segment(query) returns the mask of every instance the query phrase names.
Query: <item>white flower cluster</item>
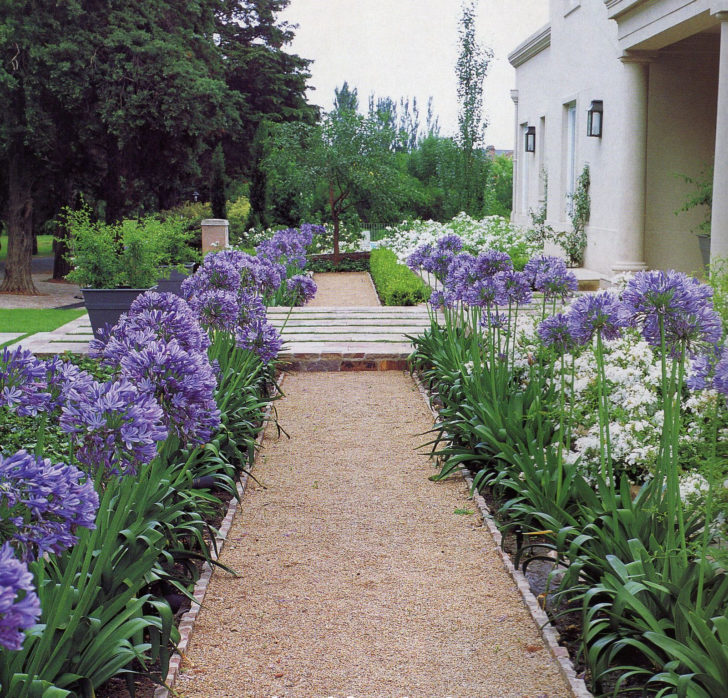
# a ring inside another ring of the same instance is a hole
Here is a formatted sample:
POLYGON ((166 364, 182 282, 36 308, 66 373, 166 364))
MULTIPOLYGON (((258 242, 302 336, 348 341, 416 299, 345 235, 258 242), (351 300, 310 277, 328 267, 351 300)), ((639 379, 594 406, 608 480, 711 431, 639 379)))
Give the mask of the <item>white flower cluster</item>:
POLYGON ((466 247, 476 250, 494 249, 523 256, 528 258, 542 251, 542 246, 530 238, 527 231, 511 223, 505 218, 498 216, 490 216, 476 221, 465 213, 461 213, 450 221, 444 223, 416 220, 403 222, 397 226, 386 228, 387 234, 380 244, 394 251, 400 262, 404 263, 411 253, 422 244, 435 243, 445 235, 456 234, 462 238, 466 247))

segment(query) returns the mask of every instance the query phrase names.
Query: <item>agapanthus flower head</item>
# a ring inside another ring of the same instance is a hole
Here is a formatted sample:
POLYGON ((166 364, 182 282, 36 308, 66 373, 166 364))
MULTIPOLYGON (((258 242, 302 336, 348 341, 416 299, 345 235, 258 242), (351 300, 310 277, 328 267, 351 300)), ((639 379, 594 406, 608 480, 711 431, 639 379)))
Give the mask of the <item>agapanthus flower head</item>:
POLYGON ((629 325, 629 318, 621 301, 615 294, 608 291, 586 294, 576 299, 569 308, 567 316, 571 333, 579 344, 587 344, 596 334, 606 340, 613 340, 620 337, 623 329, 629 325))
POLYGON ((25 637, 24 631, 36 624, 41 614, 41 606, 33 582, 33 576, 29 571, 26 564, 17 559, 9 542, 4 542, 0 548, 0 648, 12 651, 21 650, 25 637))
POLYGON ((494 276, 490 276, 476 281, 473 284, 464 294, 463 298, 464 302, 471 306, 488 307, 496 305, 502 305, 507 303, 505 298, 502 284, 498 282, 494 276))
POLYGON ((315 236, 320 235, 326 235, 326 230, 324 226, 317 224, 303 223, 300 227, 300 237, 303 245, 307 247, 312 244, 315 236))
POLYGON ((278 354, 282 345, 282 340, 279 334, 275 328, 265 320, 257 320, 239 328, 236 334, 236 344, 241 348, 256 352, 265 365, 274 360, 278 354))
POLYGON ((423 259, 422 268, 429 273, 434 275, 439 281, 444 281, 449 267, 455 256, 454 252, 448 249, 439 249, 436 247, 428 257, 423 259))
POLYGON ((705 353, 694 358, 690 365, 686 384, 689 389, 694 391, 710 389, 713 385, 713 379, 717 364, 721 357, 721 353, 718 347, 713 347, 705 353))
POLYGON ((207 329, 234 332, 236 327, 239 313, 238 294, 234 292, 220 289, 210 289, 190 299, 190 306, 201 326, 207 329))
POLYGON ((472 254, 465 252, 461 252, 453 257, 448 268, 446 277, 444 281, 444 285, 448 292, 457 300, 462 300, 468 290, 477 279, 475 264, 475 258, 472 254))
POLYGON ((168 342, 155 341, 140 349, 131 352, 121 360, 121 376, 136 386, 140 392, 161 407, 161 423, 184 444, 205 444, 220 425, 220 413, 213 398, 217 386, 215 373, 206 354, 198 352, 186 352, 175 339, 168 342))
POLYGON ((513 263, 510 257, 507 253, 492 249, 490 249, 479 254, 476 259, 474 275, 478 279, 483 279, 493 276, 499 272, 504 271, 508 271, 513 269, 513 263))
POLYGON ((287 290, 292 305, 299 306, 304 305, 314 298, 317 291, 317 285, 311 277, 304 275, 296 275, 287 280, 287 290))
POLYGON ((24 562, 37 559, 47 552, 61 553, 78 541, 75 533, 78 526, 94 529, 99 500, 92 481, 76 467, 63 464, 52 464, 50 459, 39 458, 22 450, 9 457, 0 456, 0 507, 7 515, 3 528, 5 536, 9 534, 16 548, 20 548, 24 562))
POLYGON ((463 241, 461 237, 456 234, 449 234, 444 236, 443 236, 438 239, 435 247, 437 252, 450 251, 448 252, 456 253, 461 251, 463 247, 463 241))
POLYGON ((433 310, 437 310, 451 308, 454 306, 455 300, 450 293, 436 290, 432 292, 428 301, 433 310))
POLYGON ((715 366, 713 382, 713 388, 724 395, 728 395, 728 347, 724 347, 715 366))
POLYGON ((284 266, 265 257, 257 258, 254 275, 255 280, 255 284, 254 288, 262 295, 275 292, 281 285, 286 277, 286 270, 284 266))
POLYGON ((579 343, 573 335, 568 318, 565 314, 561 313, 548 317, 543 320, 538 327, 538 334, 543 344, 546 346, 554 348, 560 354, 572 352, 577 347, 579 343))
POLYGON ((643 337, 652 347, 662 347, 663 339, 670 354, 676 357, 682 353, 684 347, 692 355, 718 343, 722 332, 720 319, 713 307, 712 300, 713 291, 710 287, 681 272, 671 270, 641 272, 634 275, 623 292, 622 297, 625 306, 635 322, 640 324, 643 337))
POLYGON ((48 407, 48 412, 54 412, 60 409, 67 401, 71 394, 85 391, 95 382, 92 375, 71 362, 57 355, 45 360, 47 381, 47 390, 50 396, 48 407))
POLYGON ((549 256, 541 256, 530 259, 524 269, 524 274, 534 290, 542 293, 546 299, 557 299, 564 300, 574 294, 578 289, 578 281, 573 272, 567 269, 565 261, 561 257, 549 256))
POLYGON ((508 315, 504 313, 493 312, 491 313, 487 313, 482 316, 480 320, 480 326, 486 329, 490 328, 495 329, 503 329, 508 327, 509 321, 508 315))
POLYGON ((4 406, 13 410, 20 416, 35 416, 41 412, 47 411, 51 406, 51 396, 48 390, 46 364, 37 358, 28 350, 19 347, 13 350, 3 349, 0 358, 0 406, 4 406))
POLYGON ((256 255, 258 259, 265 259, 291 269, 303 269, 306 264, 306 255, 305 250, 307 243, 308 235, 302 235, 300 230, 290 228, 277 231, 271 238, 260 243, 256 249, 256 255))
POLYGON ((136 297, 130 306, 129 315, 133 316, 144 311, 160 311, 166 313, 171 313, 184 314, 189 312, 189 307, 186 301, 178 295, 171 293, 162 293, 150 290, 143 293, 136 297))
POLYGON ((158 442, 165 440, 167 436, 162 409, 152 396, 137 388, 135 384, 123 377, 109 382, 94 382, 90 388, 81 393, 72 394, 62 409, 60 424, 62 430, 70 435, 76 458, 89 472, 94 472, 101 466, 110 474, 134 474, 141 466, 150 462, 156 454, 158 442))
POLYGON ((511 270, 497 272, 494 278, 496 283, 500 285, 502 293, 503 304, 516 305, 525 305, 531 302, 532 296, 531 288, 525 273, 511 270))
MULTIPOLYGON (((211 289, 218 289, 235 292, 239 289, 241 281, 241 271, 245 257, 244 253, 232 250, 223 252, 207 254, 203 264, 193 276, 198 276, 205 284, 200 290, 211 289)), ((184 293, 184 288, 185 280, 182 287, 184 293)))
POLYGON ((425 267, 425 260, 429 259, 433 251, 433 247, 432 243, 424 243, 417 247, 408 257, 406 262, 409 268, 415 271, 425 267))
POLYGON ((260 296, 248 291, 241 290, 238 299, 239 312, 237 324, 240 327, 247 325, 255 321, 264 321, 266 318, 266 309, 260 296))

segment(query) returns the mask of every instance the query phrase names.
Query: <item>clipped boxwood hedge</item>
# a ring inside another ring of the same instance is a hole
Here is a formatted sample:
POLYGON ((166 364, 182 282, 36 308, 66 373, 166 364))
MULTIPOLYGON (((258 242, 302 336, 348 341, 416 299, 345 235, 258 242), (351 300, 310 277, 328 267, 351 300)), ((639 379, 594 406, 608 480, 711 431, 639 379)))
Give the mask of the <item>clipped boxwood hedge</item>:
POLYGON ((399 263, 395 255, 391 250, 384 248, 372 250, 370 258, 370 272, 382 304, 389 306, 412 306, 423 302, 429 299, 431 289, 415 274, 405 265, 399 263))

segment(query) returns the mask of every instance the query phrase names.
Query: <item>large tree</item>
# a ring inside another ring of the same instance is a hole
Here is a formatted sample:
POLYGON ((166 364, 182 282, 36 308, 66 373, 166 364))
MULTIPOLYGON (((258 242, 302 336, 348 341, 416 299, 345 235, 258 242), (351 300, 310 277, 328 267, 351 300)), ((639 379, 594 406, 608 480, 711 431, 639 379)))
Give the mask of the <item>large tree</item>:
POLYGON ((3 169, 5 216, 9 234, 8 257, 2 291, 34 293, 30 271, 34 212, 39 201, 50 216, 76 200, 80 192, 107 220, 170 207, 209 181, 212 149, 221 141, 225 144, 229 175, 249 170, 248 149, 261 119, 314 121, 317 111, 305 104, 306 61, 281 50, 292 37, 291 28, 276 23, 275 15, 289 0, 168 0, 140 3, 136 0, 28 0, 0 0, 0 99, 5 107, 0 114, 0 159, 3 169))

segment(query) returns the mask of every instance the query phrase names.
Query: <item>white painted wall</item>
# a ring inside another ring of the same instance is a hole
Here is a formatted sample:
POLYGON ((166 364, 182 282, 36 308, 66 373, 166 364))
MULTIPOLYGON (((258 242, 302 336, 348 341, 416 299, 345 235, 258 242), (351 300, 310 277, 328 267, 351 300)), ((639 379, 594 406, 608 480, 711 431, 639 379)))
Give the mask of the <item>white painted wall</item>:
MULTIPOLYGON (((545 117, 545 136, 535 154, 523 153, 523 142, 517 144, 519 158, 532 158, 528 182, 528 206, 521 205, 522 191, 515 196, 514 222, 529 224, 528 209, 539 206, 538 163, 543 163, 548 172, 548 223, 557 229, 568 229, 566 198, 567 175, 566 104, 576 102, 576 175, 588 162, 591 174, 591 210, 585 266, 608 275, 613 264, 624 259, 625 239, 636 231, 619 231, 623 166, 637 155, 630 146, 632 132, 627 128, 627 70, 635 66, 625 66, 619 59, 621 51, 617 23, 609 18, 604 0, 551 0, 551 45, 517 67, 518 123, 539 126, 541 117, 545 117), (604 102, 604 133, 601 139, 586 136, 586 112, 593 99, 604 102)), ((648 266, 693 271, 701 269, 697 238, 688 231, 698 223, 703 213, 674 215, 690 188, 675 174, 697 175, 704 164, 713 162, 717 91, 717 42, 708 35, 702 34, 676 45, 670 45, 657 52, 649 70, 649 84, 644 259, 648 266)))

